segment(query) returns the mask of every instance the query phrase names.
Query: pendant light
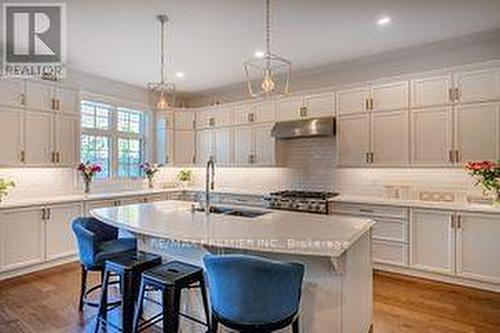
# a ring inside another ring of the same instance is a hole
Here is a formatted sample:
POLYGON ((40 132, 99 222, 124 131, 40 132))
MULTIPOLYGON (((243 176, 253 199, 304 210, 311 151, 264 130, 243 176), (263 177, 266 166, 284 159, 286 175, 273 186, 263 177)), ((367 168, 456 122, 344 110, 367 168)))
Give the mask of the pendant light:
POLYGON ((288 92, 291 73, 291 62, 288 60, 271 52, 271 5, 270 0, 266 0, 266 50, 264 54, 259 54, 243 63, 244 72, 249 94, 253 97, 263 97, 273 95, 286 95, 288 92))
POLYGON ((175 84, 166 81, 167 77, 167 71, 166 64, 167 60, 166 51, 166 32, 167 24, 169 20, 167 15, 163 14, 156 16, 160 23, 160 82, 151 82, 147 84, 148 88, 150 91, 154 101, 153 105, 158 109, 162 110, 170 107, 174 104, 175 84))

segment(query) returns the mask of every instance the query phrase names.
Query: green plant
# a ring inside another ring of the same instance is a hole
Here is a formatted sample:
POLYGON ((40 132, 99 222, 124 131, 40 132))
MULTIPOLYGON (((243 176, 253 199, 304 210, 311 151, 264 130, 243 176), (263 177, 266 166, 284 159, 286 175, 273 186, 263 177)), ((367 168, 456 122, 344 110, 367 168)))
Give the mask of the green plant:
POLYGON ((179 180, 183 182, 187 182, 191 181, 192 177, 192 171, 188 169, 184 169, 180 171, 177 177, 178 177, 179 180))
POLYGON ((7 195, 9 190, 10 189, 14 187, 15 187, 15 183, 12 181, 1 178, 0 179, 0 201, 3 197, 3 196, 7 195))

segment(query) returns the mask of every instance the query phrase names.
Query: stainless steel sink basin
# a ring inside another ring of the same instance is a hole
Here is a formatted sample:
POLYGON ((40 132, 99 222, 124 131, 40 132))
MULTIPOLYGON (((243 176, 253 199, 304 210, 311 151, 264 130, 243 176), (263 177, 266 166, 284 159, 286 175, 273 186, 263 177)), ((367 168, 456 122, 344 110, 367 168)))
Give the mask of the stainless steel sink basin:
MULTIPOLYGON (((221 214, 231 216, 236 216, 240 217, 253 218, 264 215, 270 213, 262 210, 258 210, 244 209, 231 207, 215 206, 211 206, 209 212, 212 214, 221 214)), ((194 209, 199 212, 205 212, 204 208, 200 207, 194 209)))
POLYGON ((237 209, 224 214, 226 215, 237 216, 242 217, 253 218, 261 216, 269 213, 270 212, 254 210, 241 209, 237 209))

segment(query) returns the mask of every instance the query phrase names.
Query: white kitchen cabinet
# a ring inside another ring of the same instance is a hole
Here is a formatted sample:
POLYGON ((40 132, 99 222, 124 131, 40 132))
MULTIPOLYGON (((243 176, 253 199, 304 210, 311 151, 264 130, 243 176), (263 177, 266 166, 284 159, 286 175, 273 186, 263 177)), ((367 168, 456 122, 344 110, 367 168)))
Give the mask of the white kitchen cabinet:
POLYGON ((25 83, 23 80, 15 79, 0 79, 0 106, 22 108, 25 106, 25 83))
POLYGON ((200 166, 204 166, 209 159, 209 158, 214 156, 214 144, 212 141, 214 140, 213 131, 212 129, 201 130, 197 131, 196 136, 196 161, 200 166))
POLYGON ((455 271, 455 229, 453 224, 455 213, 451 211, 446 211, 419 209, 412 209, 410 221, 411 228, 410 233, 410 267, 423 270, 450 275, 453 275, 455 271))
POLYGON ((90 211, 94 209, 110 207, 116 206, 116 200, 112 199, 107 200, 89 201, 85 202, 84 205, 84 214, 87 218, 91 216, 90 211))
MULTIPOLYGON (((407 110, 392 112, 374 112, 371 114, 370 131, 371 138, 370 139, 371 152, 370 163, 379 166, 396 166, 407 165, 409 161, 409 153, 408 112, 407 110)), ((348 139, 352 140, 352 137, 348 139)))
POLYGON ((337 118, 337 123, 338 163, 342 166, 354 166, 369 165, 369 160, 366 155, 369 154, 370 145, 369 124, 369 114, 365 113, 366 114, 343 116, 337 118))
POLYGON ((55 139, 54 147, 56 163, 58 166, 75 167, 80 161, 80 120, 79 116, 59 114, 55 116, 55 131, 54 135, 55 139))
POLYGON ((301 109, 304 105, 304 100, 303 96, 292 96, 290 97, 282 97, 276 101, 276 109, 277 117, 278 121, 282 121, 295 120, 300 118, 301 109))
POLYGON ((57 111, 62 113, 69 114, 79 115, 80 111, 80 101, 79 90, 70 88, 56 85, 54 89, 53 97, 56 101, 55 107, 57 111))
POLYGON ((176 130, 174 133, 174 163, 176 166, 191 165, 195 162, 195 136, 194 131, 189 131, 185 130, 179 131, 176 130))
POLYGON ((54 106, 53 102, 54 94, 54 83, 45 82, 27 81, 26 84, 26 107, 31 110, 48 111, 54 111, 54 106))
POLYGON ((436 107, 440 107, 448 105, 453 102, 450 98, 450 89, 452 86, 452 75, 441 75, 439 76, 435 76, 416 79, 411 81, 411 106, 413 109, 417 108, 436 107))
POLYGON ((500 251, 500 215, 494 215, 471 213, 465 213, 459 212, 457 218, 457 276, 465 278, 494 283, 500 283, 500 267, 498 258, 500 251))
POLYGON ((333 117, 335 113, 335 95, 332 93, 324 93, 322 94, 318 94, 306 95, 304 98, 304 102, 305 110, 299 112, 299 117, 304 118, 333 117))
POLYGON ((275 165, 275 147, 276 143, 274 137, 271 136, 271 131, 273 127, 273 124, 265 124, 259 125, 253 127, 254 133, 254 156, 251 163, 260 166, 271 166, 275 165))
POLYGON ((372 101, 371 110, 376 111, 387 111, 407 109, 409 106, 408 100, 409 94, 409 86, 408 81, 401 81, 397 82, 393 82, 384 84, 373 85, 371 88, 371 97, 372 101))
POLYGON ((411 126, 411 164, 421 166, 448 166, 453 163, 451 153, 453 149, 453 109, 450 107, 438 107, 432 108, 412 109, 410 122, 411 126))
POLYGON ((226 166, 230 165, 232 161, 231 154, 231 132, 230 128, 219 128, 213 130, 213 134, 212 145, 215 145, 212 149, 215 157, 215 162, 220 166, 226 166))
POLYGON ((46 112, 27 110, 24 121, 24 140, 25 162, 27 165, 34 166, 53 166, 54 164, 53 133, 54 115, 50 113, 46 112))
POLYGON ((156 137, 156 160, 158 164, 165 165, 170 165, 173 163, 174 149, 174 130, 166 128, 157 128, 156 137))
POLYGON ((196 125, 197 129, 202 129, 216 127, 222 127, 231 125, 231 109, 224 105, 220 106, 216 106, 210 107, 206 109, 200 110, 197 114, 197 118, 196 125))
POLYGON ((406 244, 395 242, 389 242, 381 240, 378 240, 374 238, 372 242, 372 255, 374 263, 391 265, 396 266, 402 266, 404 267, 408 265, 408 245, 406 244))
POLYGON ((245 166, 251 164, 252 155, 253 151, 253 142, 254 138, 253 133, 253 128, 250 126, 241 126, 233 128, 234 146, 234 164, 237 166, 245 166))
POLYGON ((368 86, 360 87, 338 91, 336 101, 337 99, 337 114, 342 115, 356 113, 363 113, 369 110, 367 101, 370 96, 370 88, 368 86))
POLYGON ((268 100, 252 103, 246 103, 239 105, 235 106, 233 110, 233 116, 232 125, 242 125, 256 123, 271 122, 275 120, 275 114, 274 105, 273 101, 268 100))
POLYGON ((33 207, 7 210, 0 212, 0 252, 1 256, 0 261, 0 270, 5 271, 16 269, 40 263, 44 261, 45 232, 42 220, 42 207, 38 206, 33 207))
POLYGON ((22 138, 23 110, 2 108, 0 112, 0 166, 16 166, 22 164, 22 138))
POLYGON ((68 204, 54 205, 46 208, 45 225, 45 239, 46 259, 49 260, 56 259, 73 255, 77 253, 77 249, 76 240, 71 227, 72 220, 82 215, 82 208, 80 203, 72 203, 68 204))
POLYGON ((476 160, 496 160, 500 158, 500 103, 478 103, 476 104, 460 105, 456 106, 455 115, 455 146, 458 153, 458 157, 459 163, 465 163, 476 160))
POLYGON ((177 109, 174 113, 174 119, 175 129, 178 130, 193 130, 195 126, 195 112, 185 109, 177 109))
MULTIPOLYGON (((161 111, 163 112, 158 112, 156 115, 156 126, 157 128, 166 129, 174 129, 174 112, 172 111, 161 111)), ((192 122, 191 124, 191 128, 187 128, 192 130, 192 122)), ((179 112, 183 112, 181 111, 176 111, 179 112)))
POLYGON ((458 102, 463 103, 482 102, 500 99, 500 68, 489 68, 487 69, 468 71, 464 71, 454 74, 454 85, 458 90, 458 102))

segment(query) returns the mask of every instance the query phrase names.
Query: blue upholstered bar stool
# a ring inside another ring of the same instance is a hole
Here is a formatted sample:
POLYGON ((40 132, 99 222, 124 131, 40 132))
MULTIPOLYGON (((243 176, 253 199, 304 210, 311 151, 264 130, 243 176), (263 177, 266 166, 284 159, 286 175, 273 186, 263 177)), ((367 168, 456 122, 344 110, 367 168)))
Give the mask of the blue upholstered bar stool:
POLYGON ((220 256, 208 255, 203 258, 207 273, 212 311, 212 319, 211 332, 216 333, 219 323, 229 328, 242 332, 272 332, 291 325, 294 333, 299 333, 299 316, 298 316, 304 270, 304 265, 297 263, 290 263, 274 261, 259 257, 243 255, 230 255, 220 256))
POLYGON ((80 217, 72 221, 72 228, 77 238, 81 267, 81 286, 79 304, 79 311, 82 311, 84 304, 95 307, 97 307, 99 303, 94 303, 87 300, 87 296, 92 292, 102 286, 102 284, 97 285, 87 290, 87 276, 89 271, 101 272, 101 283, 105 260, 111 258, 122 255, 135 252, 137 248, 137 243, 135 238, 118 238, 118 229, 108 225, 94 218, 80 217))

